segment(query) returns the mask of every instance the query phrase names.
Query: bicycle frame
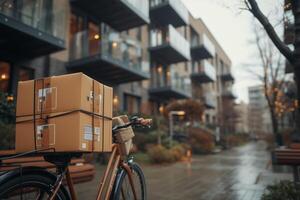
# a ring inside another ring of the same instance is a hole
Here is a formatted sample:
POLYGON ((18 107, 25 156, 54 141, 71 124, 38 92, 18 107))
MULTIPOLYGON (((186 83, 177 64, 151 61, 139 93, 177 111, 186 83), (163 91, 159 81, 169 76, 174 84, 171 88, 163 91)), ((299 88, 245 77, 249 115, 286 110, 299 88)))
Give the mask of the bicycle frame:
MULTIPOLYGON (((112 192, 113 186, 116 179, 117 171, 118 171, 118 167, 122 167, 127 172, 129 179, 129 180, 134 197, 135 200, 137 200, 137 195, 134 186, 132 174, 130 166, 126 163, 124 161, 120 153, 120 149, 119 144, 113 144, 112 151, 109 161, 103 176, 102 177, 99 187, 97 195, 97 200, 102 200, 104 196, 105 198, 103 199, 107 200, 109 199, 112 192)), ((67 185, 69 189, 72 200, 77 200, 77 198, 73 183, 70 174, 68 167, 66 166, 61 172, 57 178, 56 182, 52 190, 52 195, 47 199, 49 200, 53 200, 55 197, 62 183, 64 175, 65 176, 66 176, 67 185)))

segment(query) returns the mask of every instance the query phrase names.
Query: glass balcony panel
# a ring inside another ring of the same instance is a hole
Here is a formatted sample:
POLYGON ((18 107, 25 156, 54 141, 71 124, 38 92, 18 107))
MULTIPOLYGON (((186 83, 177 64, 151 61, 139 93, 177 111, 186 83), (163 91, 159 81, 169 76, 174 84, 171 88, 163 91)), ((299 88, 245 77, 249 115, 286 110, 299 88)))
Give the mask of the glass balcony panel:
POLYGON ((143 61, 142 56, 142 47, 140 43, 135 39, 125 34, 122 34, 110 28, 106 25, 102 23, 102 33, 98 34, 98 29, 92 25, 89 30, 87 30, 78 32, 71 36, 70 47, 70 60, 72 61, 86 58, 91 57, 95 55, 100 55, 104 57, 102 58, 109 59, 117 65, 145 74, 149 75, 149 62, 143 61))
POLYGON ((214 57, 215 53, 215 47, 214 45, 208 37, 204 33, 200 36, 192 30, 191 39, 190 39, 192 51, 192 55, 194 59, 201 59, 210 58, 214 57))
POLYGON ((173 26, 169 25, 167 27, 159 29, 152 29, 150 32, 150 47, 153 47, 152 48, 161 46, 160 51, 161 51, 160 55, 164 54, 165 56, 163 57, 167 57, 172 60, 170 62, 174 60, 174 63, 177 62, 188 60, 190 59, 190 47, 189 43, 173 26), (183 57, 184 58, 179 58, 179 57, 183 57), (171 50, 168 49, 171 48, 171 50), (170 46, 165 46, 168 45, 170 46))
POLYGON ((187 40, 179 33, 178 32, 173 26, 169 25, 168 27, 169 33, 168 37, 165 39, 169 39, 169 42, 171 46, 172 46, 186 57, 186 58, 190 59, 190 46, 187 40))
POLYGON ((216 108, 217 104, 217 98, 215 93, 211 92, 207 92, 204 96, 204 101, 206 106, 210 108, 216 108))
POLYGON ((149 18, 149 1, 147 0, 124 0, 129 3, 131 3, 129 4, 136 8, 136 10, 140 11, 145 17, 149 18))
POLYGON ((214 56, 215 54, 215 48, 213 44, 209 38, 204 34, 202 36, 202 42, 205 48, 207 48, 210 53, 214 56))
POLYGON ((174 10, 187 25, 189 21, 189 14, 187 9, 183 3, 182 4, 181 0, 150 0, 150 8, 153 8, 158 7, 162 5, 170 5, 174 10))
POLYGON ((156 89, 160 89, 173 90, 174 92, 184 96, 189 97, 191 96, 191 81, 189 77, 180 76, 176 71, 172 70, 172 67, 168 66, 167 68, 160 66, 156 67, 152 67, 152 74, 151 79, 152 77, 151 84, 151 88, 155 90, 156 89))
POLYGON ((18 1, 12 0, 6 0, 1 2, 0 7, 0 13, 8 17, 10 17, 23 23, 29 26, 42 32, 46 33, 63 40, 65 39, 65 34, 67 18, 66 14, 67 12, 66 7, 67 1, 57 0, 46 1, 42 0, 33 1, 31 0, 22 0, 18 1))
POLYGON ((199 62, 195 62, 192 68, 192 74, 197 75, 206 76, 212 81, 216 81, 216 71, 214 67, 211 63, 206 60, 204 60, 200 62, 200 64, 199 66, 199 62))

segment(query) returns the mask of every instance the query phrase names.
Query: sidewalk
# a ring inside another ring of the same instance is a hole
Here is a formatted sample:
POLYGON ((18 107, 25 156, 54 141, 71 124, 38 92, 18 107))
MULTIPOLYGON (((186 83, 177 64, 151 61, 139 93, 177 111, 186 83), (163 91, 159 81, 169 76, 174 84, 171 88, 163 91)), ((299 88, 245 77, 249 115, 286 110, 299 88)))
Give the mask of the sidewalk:
MULTIPOLYGON (((146 177, 149 200, 227 200, 259 200, 266 186, 280 180, 292 180, 292 175, 285 173, 273 173, 270 166, 267 168, 269 160, 269 154, 265 149, 264 143, 259 142, 249 144, 238 148, 222 152, 214 155, 200 156, 193 157, 192 163, 178 163, 170 165, 161 166, 157 165, 146 166, 142 166, 146 177)), ((95 199, 97 190, 97 186, 104 167, 97 165, 98 172, 96 178, 91 182, 81 184, 76 186, 79 195, 79 199, 95 199)))

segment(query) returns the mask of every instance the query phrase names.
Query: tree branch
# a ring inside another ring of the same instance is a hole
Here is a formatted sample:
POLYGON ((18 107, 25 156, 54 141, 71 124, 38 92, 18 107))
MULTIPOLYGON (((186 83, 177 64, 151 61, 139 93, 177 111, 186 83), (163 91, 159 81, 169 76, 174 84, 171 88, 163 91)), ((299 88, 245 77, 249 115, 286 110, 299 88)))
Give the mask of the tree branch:
POLYGON ((293 53, 288 46, 283 43, 275 31, 273 27, 266 16, 263 14, 258 5, 256 1, 257 0, 247 0, 247 2, 246 6, 249 7, 250 7, 249 10, 254 16, 262 25, 266 31, 268 35, 274 44, 277 48, 286 58, 288 60, 292 63, 293 63, 293 53))

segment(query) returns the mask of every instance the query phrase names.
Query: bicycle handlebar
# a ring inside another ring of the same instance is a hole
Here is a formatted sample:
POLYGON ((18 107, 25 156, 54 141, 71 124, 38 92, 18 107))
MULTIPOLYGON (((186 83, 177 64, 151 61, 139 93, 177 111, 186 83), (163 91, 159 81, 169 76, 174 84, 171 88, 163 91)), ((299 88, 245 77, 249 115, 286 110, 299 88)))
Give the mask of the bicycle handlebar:
POLYGON ((130 122, 127 123, 123 125, 118 125, 114 127, 113 128, 112 130, 113 132, 120 129, 129 127, 130 126, 140 126, 147 127, 151 126, 152 122, 152 119, 149 119, 139 118, 135 116, 136 117, 131 118, 130 122))

